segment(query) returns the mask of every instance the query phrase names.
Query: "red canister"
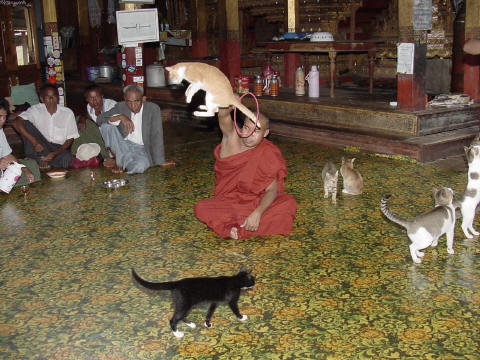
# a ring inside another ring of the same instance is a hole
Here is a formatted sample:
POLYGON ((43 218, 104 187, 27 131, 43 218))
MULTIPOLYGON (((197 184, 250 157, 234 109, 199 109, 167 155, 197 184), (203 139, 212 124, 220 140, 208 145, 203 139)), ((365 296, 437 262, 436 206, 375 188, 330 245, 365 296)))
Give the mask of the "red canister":
POLYGON ((248 75, 240 75, 239 82, 240 86, 239 87, 239 93, 245 93, 249 92, 249 79, 248 75))
POLYGON ((255 96, 262 96, 263 92, 263 80, 261 76, 259 75, 255 75, 255 78, 253 90, 255 96))

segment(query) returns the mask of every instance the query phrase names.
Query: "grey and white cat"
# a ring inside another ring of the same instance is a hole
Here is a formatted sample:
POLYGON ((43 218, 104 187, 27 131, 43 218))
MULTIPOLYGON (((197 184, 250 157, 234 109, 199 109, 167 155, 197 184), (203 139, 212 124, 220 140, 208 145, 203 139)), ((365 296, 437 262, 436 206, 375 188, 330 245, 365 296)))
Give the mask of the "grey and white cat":
POLYGON ((469 238, 480 235, 473 227, 473 223, 477 206, 480 201, 480 143, 478 143, 478 137, 476 142, 475 141, 468 147, 464 147, 465 152, 468 164, 468 180, 466 189, 462 197, 454 202, 454 208, 460 208, 462 216, 462 223, 461 227, 466 237, 469 238))
POLYGON ((332 161, 328 161, 324 166, 322 173, 322 179, 324 186, 324 197, 328 199, 329 195, 330 193, 332 198, 332 203, 336 203, 337 188, 338 178, 338 171, 336 167, 332 161))
POLYGON ((415 263, 421 263, 421 259, 425 254, 419 250, 427 248, 429 246, 435 247, 438 243, 438 239, 444 234, 446 234, 447 242, 447 251, 450 255, 454 253, 453 246, 455 223, 455 210, 453 204, 453 189, 445 187, 435 192, 435 199, 442 204, 410 220, 403 219, 391 213, 387 207, 387 200, 391 195, 386 195, 381 201, 381 210, 388 219, 406 228, 408 236, 412 243, 409 248, 412 259, 415 263))
POLYGON ((342 164, 340 168, 340 172, 343 178, 343 188, 342 193, 352 195, 358 195, 362 194, 363 190, 363 179, 359 171, 355 169, 353 165, 355 158, 348 158, 342 157, 342 164))

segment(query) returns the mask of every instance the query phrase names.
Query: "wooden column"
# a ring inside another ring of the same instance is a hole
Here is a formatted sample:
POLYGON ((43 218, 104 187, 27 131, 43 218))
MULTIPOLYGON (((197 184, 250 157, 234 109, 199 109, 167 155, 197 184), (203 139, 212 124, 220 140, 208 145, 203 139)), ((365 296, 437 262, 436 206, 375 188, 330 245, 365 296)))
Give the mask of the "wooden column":
MULTIPOLYGON (((284 71, 285 75, 283 80, 282 78, 282 86, 289 87, 295 87, 295 76, 296 68, 301 65, 301 60, 300 53, 295 53, 285 52, 284 55, 284 71)), ((287 25, 287 32, 295 32, 299 31, 300 22, 299 7, 299 0, 285 0, 285 9, 287 9, 285 16, 285 22, 287 25)), ((306 68, 305 71, 309 71, 306 68)))
MULTIPOLYGON (((480 101, 480 56, 465 54, 463 62, 464 64, 464 76, 463 80, 464 93, 468 94, 473 99, 476 101, 480 101)), ((465 31, 465 41, 473 38, 480 39, 480 0, 466 0, 465 31)))
POLYGON ((78 61, 80 74, 80 78, 85 81, 87 80, 87 76, 86 67, 92 65, 92 60, 90 52, 89 29, 88 7, 83 3, 79 0, 77 0, 77 12, 79 27, 79 42, 78 61))
POLYGON ((196 58, 200 58, 208 56, 208 48, 207 25, 207 13, 206 9, 205 0, 191 0, 192 26, 192 57, 196 58))
POLYGON ((44 28, 44 45, 45 49, 38 49, 41 51, 45 51, 46 59, 46 66, 45 71, 47 74, 47 83, 56 84, 59 94, 59 105, 66 106, 64 78, 63 59, 61 48, 61 40, 59 36, 57 19, 56 6, 55 0, 42 0, 44 28))
POLYGON ((217 4, 219 7, 219 19, 223 16, 226 20, 226 36, 224 40, 220 40, 220 53, 221 69, 229 79, 232 84, 234 83, 234 78, 240 75, 240 34, 239 23, 238 0, 219 0, 217 4))
POLYGON ((399 109, 410 111, 415 111, 425 109, 426 102, 425 85, 427 38, 425 30, 414 30, 413 23, 413 0, 399 0, 399 43, 414 43, 414 51, 413 74, 397 74, 397 100, 399 109))

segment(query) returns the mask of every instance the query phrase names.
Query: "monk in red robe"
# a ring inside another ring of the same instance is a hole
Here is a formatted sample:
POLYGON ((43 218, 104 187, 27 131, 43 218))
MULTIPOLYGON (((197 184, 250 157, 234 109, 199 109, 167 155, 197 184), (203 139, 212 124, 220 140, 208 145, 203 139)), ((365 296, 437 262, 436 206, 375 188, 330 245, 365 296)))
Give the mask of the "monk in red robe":
POLYGON ((230 237, 234 239, 251 237, 255 235, 278 234, 287 234, 291 232, 297 205, 295 199, 291 195, 284 193, 284 179, 287 174, 285 161, 280 151, 275 145, 265 138, 269 132, 269 120, 263 114, 259 114, 259 127, 254 122, 246 120, 239 136, 230 115, 231 109, 220 109, 218 116, 220 128, 222 132, 222 142, 214 149, 216 182, 215 186, 214 197, 199 201, 194 207, 195 216, 222 237, 230 237))

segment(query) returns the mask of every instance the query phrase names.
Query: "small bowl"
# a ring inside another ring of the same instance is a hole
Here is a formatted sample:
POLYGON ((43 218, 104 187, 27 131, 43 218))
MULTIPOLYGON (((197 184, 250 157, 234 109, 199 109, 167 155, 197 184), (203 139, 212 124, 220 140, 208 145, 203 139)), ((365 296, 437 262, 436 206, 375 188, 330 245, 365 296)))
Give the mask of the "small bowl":
POLYGON ((101 185, 106 188, 111 189, 117 189, 124 186, 128 185, 129 181, 126 179, 110 179, 112 180, 107 180, 102 182, 101 185))
POLYGON ((54 171, 49 171, 45 173, 51 178, 56 179, 63 178, 67 175, 68 171, 66 170, 52 170, 54 171))

